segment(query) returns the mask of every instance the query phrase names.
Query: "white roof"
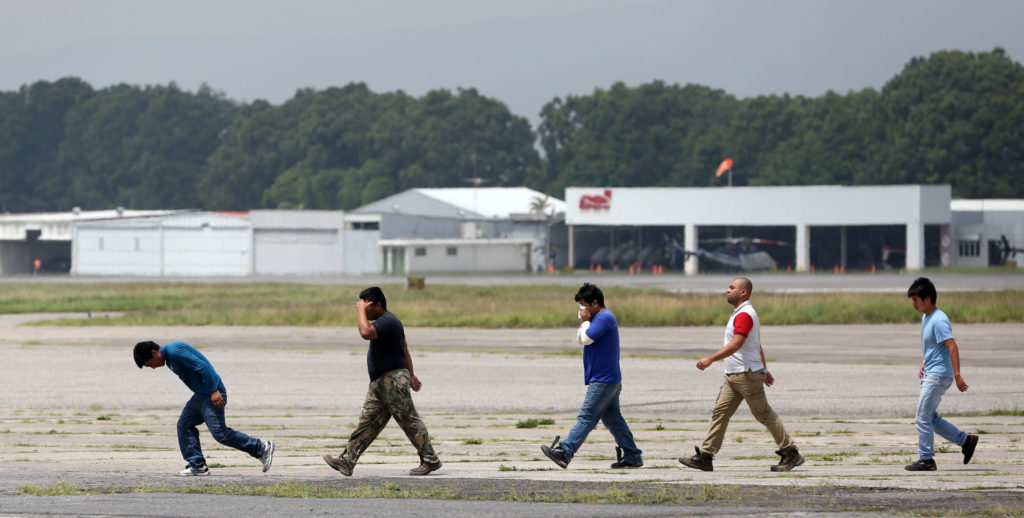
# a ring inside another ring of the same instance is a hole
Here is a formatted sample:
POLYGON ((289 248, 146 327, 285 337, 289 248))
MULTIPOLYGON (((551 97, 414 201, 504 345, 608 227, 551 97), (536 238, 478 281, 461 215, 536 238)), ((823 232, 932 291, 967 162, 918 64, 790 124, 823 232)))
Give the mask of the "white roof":
MULTIPOLYGON (((459 208, 469 213, 474 213, 486 218, 506 218, 513 214, 529 214, 535 198, 546 198, 545 194, 526 187, 511 187, 507 188, 495 187, 485 188, 461 187, 459 188, 418 188, 413 190, 429 197, 459 208)), ((557 213, 565 213, 565 202, 553 197, 548 197, 548 213, 553 209, 557 213)))
POLYGON ((75 211, 44 213, 16 213, 0 214, 0 223, 9 222, 16 222, 32 224, 84 221, 121 218, 159 216, 178 212, 171 210, 120 210, 99 210, 97 211, 75 211))
POLYGON ((1024 212, 1024 199, 953 199, 951 202, 951 211, 977 211, 981 212, 988 211, 1017 211, 1024 212))

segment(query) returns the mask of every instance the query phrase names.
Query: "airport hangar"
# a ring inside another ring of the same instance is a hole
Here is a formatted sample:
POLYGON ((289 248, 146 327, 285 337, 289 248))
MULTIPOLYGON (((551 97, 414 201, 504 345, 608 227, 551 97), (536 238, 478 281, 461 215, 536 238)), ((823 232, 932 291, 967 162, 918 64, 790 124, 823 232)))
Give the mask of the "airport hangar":
POLYGON ((928 266, 948 266, 958 264, 951 254, 955 237, 951 235, 951 185, 899 185, 891 186, 854 186, 732 187, 692 188, 566 188, 569 263, 578 268, 590 268, 604 261, 603 268, 625 268, 638 258, 637 265, 666 262, 668 268, 681 268, 688 274, 699 273, 698 257, 681 251, 695 251, 710 243, 735 242, 737 238, 757 239, 778 244, 758 247, 769 249, 781 269, 798 271, 829 270, 861 270, 894 266, 887 256, 906 258, 899 267, 916 271, 928 266))

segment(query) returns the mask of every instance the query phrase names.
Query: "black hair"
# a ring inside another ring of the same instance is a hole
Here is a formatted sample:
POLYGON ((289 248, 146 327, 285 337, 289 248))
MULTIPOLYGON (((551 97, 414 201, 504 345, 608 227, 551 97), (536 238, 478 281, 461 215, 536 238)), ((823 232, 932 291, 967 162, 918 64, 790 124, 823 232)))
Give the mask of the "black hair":
POLYGON ((574 298, 575 302, 584 301, 591 304, 595 299, 600 307, 605 307, 604 296, 600 288, 593 284, 589 283, 584 283, 579 289, 574 298))
POLYGON ((908 299, 916 295, 922 299, 929 298, 932 304, 935 304, 937 300, 937 292, 935 287, 931 280, 925 277, 918 277, 912 284, 907 292, 908 299))
POLYGON ((386 298, 382 291, 379 287, 374 286, 365 289, 359 293, 359 299, 368 301, 372 303, 380 303, 382 309, 387 311, 387 303, 386 298))
POLYGON ((159 350, 160 346, 152 341, 143 341, 145 342, 140 342, 135 345, 133 353, 135 362, 140 369, 144 366, 144 363, 152 358, 153 351, 159 350))

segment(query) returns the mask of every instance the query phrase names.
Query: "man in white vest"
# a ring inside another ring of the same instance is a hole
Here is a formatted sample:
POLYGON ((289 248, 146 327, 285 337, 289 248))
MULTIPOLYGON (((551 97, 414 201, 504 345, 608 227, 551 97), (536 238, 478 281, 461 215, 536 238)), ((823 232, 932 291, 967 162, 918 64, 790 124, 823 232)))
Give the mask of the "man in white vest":
POLYGON ((760 340, 758 315, 749 301, 752 291, 752 282, 744 277, 738 277, 729 284, 725 298, 735 308, 726 325, 724 346, 716 352, 698 361, 696 367, 702 371, 716 361, 725 358, 725 378, 713 411, 709 433, 702 446, 696 448, 697 455, 687 458, 680 458, 679 462, 686 466, 705 471, 713 471, 713 456, 719 452, 730 419, 742 401, 746 400, 753 416, 769 430, 778 446, 776 453, 782 457, 780 463, 771 467, 771 471, 788 471, 802 464, 804 460, 777 415, 768 404, 764 388, 774 383, 774 377, 768 372, 760 340))

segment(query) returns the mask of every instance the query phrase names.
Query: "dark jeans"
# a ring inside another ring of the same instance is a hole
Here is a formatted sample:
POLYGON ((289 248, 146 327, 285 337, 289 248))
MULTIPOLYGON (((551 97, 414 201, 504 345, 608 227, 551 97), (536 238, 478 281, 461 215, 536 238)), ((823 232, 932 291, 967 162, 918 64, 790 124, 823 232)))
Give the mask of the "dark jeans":
POLYGON ((622 385, 596 382, 592 382, 588 386, 585 398, 578 415, 577 423, 572 427, 566 439, 560 444, 569 459, 573 457, 591 431, 596 427, 597 423, 601 421, 613 436, 617 445, 623 449, 623 460, 629 462, 641 461, 642 451, 636 447, 631 431, 621 413, 619 405, 619 396, 622 385))
POLYGON ((224 409, 227 404, 227 397, 226 390, 222 384, 219 389, 224 398, 225 405, 220 407, 214 406, 209 396, 194 395, 186 404, 178 420, 177 427, 179 446, 183 456, 190 466, 197 468, 205 465, 206 461, 202 453, 197 425, 205 422, 212 436, 221 444, 243 451, 256 458, 260 457, 263 452, 263 444, 261 440, 249 436, 226 426, 224 409))

